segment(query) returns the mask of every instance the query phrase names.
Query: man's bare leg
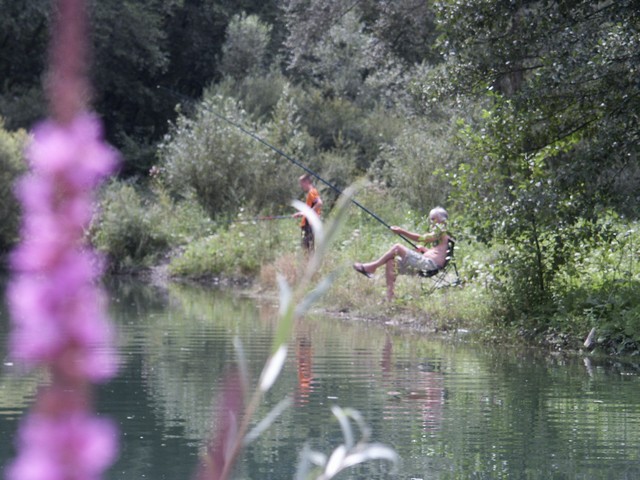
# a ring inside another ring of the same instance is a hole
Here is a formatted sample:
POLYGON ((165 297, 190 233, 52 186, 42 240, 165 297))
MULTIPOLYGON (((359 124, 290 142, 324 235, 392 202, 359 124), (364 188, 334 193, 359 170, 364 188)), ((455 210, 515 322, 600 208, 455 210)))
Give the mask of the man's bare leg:
POLYGON ((403 245, 399 244, 395 244, 377 260, 368 263, 362 264, 362 265, 366 272, 373 273, 381 266, 388 263, 389 261, 393 261, 396 257, 404 258, 406 256, 408 249, 403 245))
POLYGON ((397 276, 396 270, 397 262, 394 258, 386 262, 386 269, 385 273, 386 277, 387 295, 387 300, 392 301, 395 297, 394 293, 394 289, 395 283, 397 276))

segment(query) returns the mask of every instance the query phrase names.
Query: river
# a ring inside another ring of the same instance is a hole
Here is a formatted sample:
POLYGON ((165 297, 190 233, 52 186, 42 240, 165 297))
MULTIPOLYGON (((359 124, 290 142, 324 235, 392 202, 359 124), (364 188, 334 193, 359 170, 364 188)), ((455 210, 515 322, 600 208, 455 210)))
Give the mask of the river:
MULTIPOLYGON (((299 321, 282 374, 259 408, 258 420, 285 396, 293 399, 290 408, 242 454, 234 479, 292 479, 304 445, 328 454, 343 441, 341 430, 331 411, 332 404, 357 409, 371 428, 371 440, 392 446, 402 460, 394 472, 386 462, 373 461, 339 475, 343 479, 640 479, 640 369, 632 362, 560 356, 540 351, 482 345, 466 340, 464 335, 446 339, 425 337, 359 321, 332 318, 315 313, 299 321)), ((241 341, 254 384, 268 354, 276 322, 277 305, 215 290, 175 284, 165 289, 130 280, 108 281, 111 318, 118 325, 121 365, 118 377, 98 389, 97 409, 118 422, 121 438, 120 458, 104 478, 113 479, 192 479, 204 446, 212 434, 212 416, 223 375, 235 361, 234 337, 241 341)), ((12 440, 20 418, 34 398, 38 383, 46 381, 42 374, 19 375, 6 350, 8 320, 5 306, 0 311, 0 356, 3 365, 0 380, 0 464, 4 465, 14 454, 12 440)))

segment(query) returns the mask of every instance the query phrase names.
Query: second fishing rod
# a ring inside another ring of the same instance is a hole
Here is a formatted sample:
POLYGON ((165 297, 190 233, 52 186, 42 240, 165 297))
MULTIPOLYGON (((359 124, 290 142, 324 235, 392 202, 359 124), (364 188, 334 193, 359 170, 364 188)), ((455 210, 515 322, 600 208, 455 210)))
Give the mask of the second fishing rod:
MULTIPOLYGON (((314 177, 340 195, 344 193, 337 187, 323 178, 317 173, 299 161, 278 148, 274 146, 253 132, 247 129, 242 125, 232 120, 210 108, 205 106, 206 109, 217 118, 233 126, 260 143, 264 145, 302 169, 314 177)), ((366 213, 372 217, 388 229, 392 227, 377 215, 356 200, 351 197, 350 201, 366 213)), ((178 97, 192 101, 194 100, 164 87, 159 86, 157 87, 169 92, 178 97)), ((403 235, 397 233, 401 238, 415 249, 417 248, 417 245, 403 235)))
MULTIPOLYGON (((225 117, 210 109, 209 108, 210 113, 222 120, 239 129, 244 133, 248 135, 290 161, 291 162, 301 168, 340 195, 344 193, 337 187, 323 178, 318 174, 302 163, 284 152, 280 149, 272 145, 251 131, 246 129, 241 125, 225 117)), ((391 230, 391 226, 373 212, 354 199, 352 198, 349 200, 354 204, 379 222, 387 228, 391 230)), ((398 234, 401 238, 409 244, 416 250, 417 245, 403 235, 398 234)))

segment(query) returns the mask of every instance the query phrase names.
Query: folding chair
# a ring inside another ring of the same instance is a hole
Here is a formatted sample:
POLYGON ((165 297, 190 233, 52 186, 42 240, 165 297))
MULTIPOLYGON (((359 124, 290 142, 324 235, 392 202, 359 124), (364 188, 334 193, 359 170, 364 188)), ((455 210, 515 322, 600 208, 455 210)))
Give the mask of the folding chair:
POLYGON ((454 253, 455 241, 449 238, 447 250, 444 266, 436 270, 422 271, 417 275, 424 278, 429 278, 432 280, 431 284, 425 286, 425 282, 422 282, 422 289, 425 294, 431 294, 436 288, 440 288, 454 286, 458 286, 462 283, 458 272, 454 257, 454 253), (451 279, 450 266, 452 266, 455 273, 455 279, 451 279))

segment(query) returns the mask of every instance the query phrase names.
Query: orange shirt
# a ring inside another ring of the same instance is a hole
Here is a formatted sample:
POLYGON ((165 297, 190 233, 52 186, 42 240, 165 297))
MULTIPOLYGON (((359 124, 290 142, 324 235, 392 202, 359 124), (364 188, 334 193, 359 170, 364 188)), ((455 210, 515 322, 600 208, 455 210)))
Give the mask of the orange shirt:
MULTIPOLYGON (((313 209, 320 217, 321 209, 318 205, 317 207, 316 204, 320 198, 318 191, 315 187, 311 187, 307 193, 306 200, 306 205, 313 209)), ((302 227, 306 226, 307 221, 306 217, 303 216, 300 225, 302 227)))

